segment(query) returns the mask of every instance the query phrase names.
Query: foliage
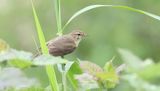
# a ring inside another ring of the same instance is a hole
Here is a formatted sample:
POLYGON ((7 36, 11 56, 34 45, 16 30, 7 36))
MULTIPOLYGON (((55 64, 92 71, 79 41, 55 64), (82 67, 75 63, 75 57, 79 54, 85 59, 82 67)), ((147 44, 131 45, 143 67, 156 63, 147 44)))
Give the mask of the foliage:
MULTIPOLYGON (((118 86, 121 86, 121 80, 128 83, 127 85, 134 89, 136 91, 158 91, 160 88, 156 83, 151 83, 159 79, 160 75, 159 71, 160 65, 155 63, 151 59, 143 60, 126 50, 122 49, 118 50, 125 64, 123 64, 117 67, 113 66, 113 59, 106 62, 103 68, 98 65, 94 63, 89 61, 85 61, 78 59, 78 61, 70 61, 67 59, 63 59, 59 57, 54 57, 49 55, 48 50, 46 46, 46 41, 34 6, 32 0, 31 1, 33 14, 39 40, 41 49, 43 55, 33 58, 33 54, 29 52, 21 51, 14 49, 10 48, 8 44, 4 41, 0 39, 0 62, 2 67, 0 71, 0 81, 2 85, 0 86, 0 90, 13 91, 61 91, 59 90, 68 91, 86 91, 98 89, 99 90, 115 90, 119 88, 118 86), (46 84, 49 86, 42 87, 40 81, 26 77, 23 73, 23 71, 29 68, 36 67, 38 66, 45 66, 46 70, 49 80, 50 84, 46 84), (59 82, 59 80, 56 74, 56 70, 62 77, 59 82), (125 74, 120 74, 125 68, 125 74), (53 69, 56 65, 58 70, 53 69), (9 65, 9 68, 5 67, 9 65)), ((160 21, 160 17, 154 14, 141 10, 133 8, 127 6, 117 5, 91 5, 84 8, 80 10, 73 14, 69 20, 62 27, 61 12, 61 5, 60 0, 54 0, 57 28, 57 35, 60 36, 63 34, 63 30, 77 17, 82 14, 87 12, 90 10, 102 7, 120 8, 140 13, 151 17, 160 21)))
POLYGON ((37 85, 37 87, 40 86, 39 81, 35 78, 30 78, 26 77, 22 71, 20 69, 12 67, 5 67, 7 68, 2 68, 0 71, 0 85, 1 83, 0 88, 1 91, 6 91, 4 90, 9 91, 11 90, 8 90, 12 88, 16 90, 14 91, 20 91, 20 89, 28 88, 32 86, 36 87, 37 85))
POLYGON ((153 61, 151 60, 144 60, 144 61, 140 59, 140 58, 136 56, 132 53, 127 50, 121 49, 119 51, 122 57, 122 58, 126 64, 127 65, 126 74, 125 73, 122 77, 122 79, 128 82, 130 86, 134 88, 132 91, 158 91, 160 90, 160 86, 156 84, 151 83, 151 79, 152 81, 154 80, 158 80, 160 76, 158 76, 159 72, 158 69, 160 68, 158 67, 159 63, 157 64, 153 63, 153 61))

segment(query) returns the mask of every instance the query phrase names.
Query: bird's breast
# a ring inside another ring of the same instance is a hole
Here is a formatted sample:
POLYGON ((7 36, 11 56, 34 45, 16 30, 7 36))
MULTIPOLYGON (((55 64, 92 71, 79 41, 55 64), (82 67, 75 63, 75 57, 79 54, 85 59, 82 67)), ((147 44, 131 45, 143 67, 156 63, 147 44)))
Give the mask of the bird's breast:
POLYGON ((53 42, 48 44, 49 53, 52 55, 57 56, 62 56, 68 54, 72 52, 76 49, 76 42, 75 44, 74 40, 70 39, 66 39, 64 38, 57 41, 55 41, 53 42))

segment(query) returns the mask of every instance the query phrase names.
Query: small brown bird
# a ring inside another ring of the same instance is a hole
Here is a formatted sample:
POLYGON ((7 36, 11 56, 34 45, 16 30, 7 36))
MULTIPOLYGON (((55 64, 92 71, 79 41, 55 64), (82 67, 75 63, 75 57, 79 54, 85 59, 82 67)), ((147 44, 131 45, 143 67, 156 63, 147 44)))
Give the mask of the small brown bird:
POLYGON ((68 34, 60 36, 50 40, 50 41, 47 42, 47 46, 50 54, 54 56, 59 56, 63 57, 65 55, 73 52, 76 48, 77 46, 78 48, 79 43, 86 34, 83 32, 79 30, 75 30, 68 34))

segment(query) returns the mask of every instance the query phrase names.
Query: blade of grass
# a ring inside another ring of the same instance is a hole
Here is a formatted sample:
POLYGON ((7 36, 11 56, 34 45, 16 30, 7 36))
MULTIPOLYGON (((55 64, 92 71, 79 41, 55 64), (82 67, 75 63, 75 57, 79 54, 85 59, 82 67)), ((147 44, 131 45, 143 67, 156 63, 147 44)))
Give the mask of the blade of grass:
MULTIPOLYGON (((32 2, 32 6, 34 18, 35 20, 36 28, 38 35, 40 43, 41 49, 43 54, 48 54, 48 48, 46 46, 45 38, 43 34, 41 26, 39 22, 39 20, 36 13, 33 3, 34 2, 32 2)), ((32 1, 32 0, 31 0, 31 1, 32 1)))
MULTIPOLYGON (((57 35, 59 36, 63 35, 63 32, 61 22, 61 11, 60 0, 54 0, 55 12, 56 16, 57 30, 58 30, 57 35)), ((66 73, 63 71, 63 67, 65 71, 65 65, 61 64, 58 64, 58 69, 60 70, 62 77, 62 82, 63 86, 62 84, 63 91, 66 91, 67 89, 66 77, 66 73)))
POLYGON ((107 7, 116 8, 120 8, 132 11, 140 13, 146 15, 155 19, 160 20, 160 16, 158 16, 154 14, 141 10, 126 6, 120 5, 92 5, 88 6, 80 10, 73 14, 69 20, 67 21, 62 29, 63 31, 67 25, 74 19, 78 16, 84 13, 93 9, 99 8, 102 7, 107 7))
MULTIPOLYGON (((35 21, 36 26, 39 39, 42 51, 43 54, 48 54, 48 47, 47 49, 44 35, 42 31, 42 29, 37 16, 33 3, 33 1, 31 0, 33 13, 35 21)), ((54 69, 52 65, 48 65, 47 67, 46 65, 46 71, 51 85, 52 89, 52 91, 59 91, 58 83, 56 77, 54 69)))
POLYGON ((58 32, 57 35, 61 36, 63 34, 61 22, 61 11, 60 0, 54 0, 55 12, 56 16, 57 26, 58 30, 57 28, 58 32))

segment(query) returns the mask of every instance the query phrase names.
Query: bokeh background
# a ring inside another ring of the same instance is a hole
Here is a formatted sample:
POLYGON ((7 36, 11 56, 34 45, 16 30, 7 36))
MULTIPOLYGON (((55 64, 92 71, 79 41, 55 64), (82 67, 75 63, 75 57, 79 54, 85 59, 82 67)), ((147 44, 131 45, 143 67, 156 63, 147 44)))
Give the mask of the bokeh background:
MULTIPOLYGON (((83 60, 87 60, 92 61, 102 66, 103 66, 105 62, 109 60, 114 56, 116 57, 114 63, 118 65, 118 64, 122 63, 121 59, 117 51, 118 48, 124 48, 129 50, 138 56, 143 59, 150 58, 154 60, 155 62, 159 62, 160 58, 160 25, 159 27, 160 22, 147 16, 137 13, 123 9, 111 8, 97 8, 99 9, 92 10, 82 15, 77 18, 65 29, 64 33, 68 33, 75 29, 80 29, 88 34, 88 35, 80 44, 77 50, 72 54, 65 56, 71 60, 77 57, 83 60)), ((4 40, 13 48, 18 50, 22 50, 31 52, 36 53, 36 47, 33 38, 36 38, 37 42, 38 43, 32 10, 30 0, 0 0, 0 37, 4 40)), ((78 10, 86 6, 94 4, 105 4, 126 5, 135 8, 147 11, 155 14, 160 15, 160 0, 61 0, 62 18, 62 22, 63 24, 78 10)), ((34 0, 34 2, 38 16, 47 41, 48 40, 56 36, 56 23, 54 9, 54 4, 53 0, 34 0)))

